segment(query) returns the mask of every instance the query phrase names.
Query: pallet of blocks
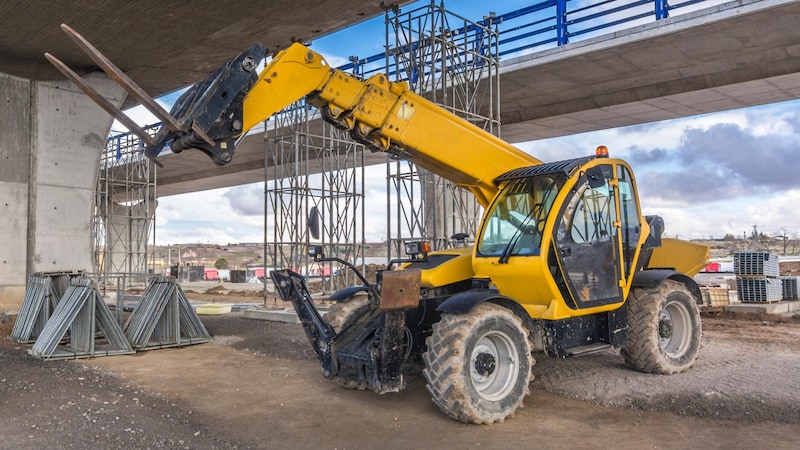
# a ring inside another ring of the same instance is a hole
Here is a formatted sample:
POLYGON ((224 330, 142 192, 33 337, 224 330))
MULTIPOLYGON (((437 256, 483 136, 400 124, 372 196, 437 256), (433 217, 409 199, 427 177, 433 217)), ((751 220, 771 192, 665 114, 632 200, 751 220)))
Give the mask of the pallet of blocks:
POLYGON ((783 292, 782 281, 779 277, 779 265, 777 255, 761 251, 739 251, 734 253, 734 271, 736 275, 737 294, 740 302, 777 302, 783 299, 783 292))
POLYGON ((699 285, 704 306, 716 307, 719 306, 725 306, 730 304, 729 291, 728 286, 720 283, 705 283, 699 285))

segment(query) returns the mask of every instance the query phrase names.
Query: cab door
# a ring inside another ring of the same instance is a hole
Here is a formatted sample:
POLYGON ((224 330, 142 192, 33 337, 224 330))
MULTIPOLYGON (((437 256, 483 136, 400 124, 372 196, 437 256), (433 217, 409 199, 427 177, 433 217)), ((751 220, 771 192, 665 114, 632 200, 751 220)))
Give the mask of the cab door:
POLYGON ((576 185, 561 211, 555 230, 555 256, 560 274, 556 281, 568 306, 578 309, 618 303, 624 299, 621 284, 620 229, 617 212, 618 204, 618 193, 612 164, 606 164, 593 167, 584 171, 580 176, 576 185))

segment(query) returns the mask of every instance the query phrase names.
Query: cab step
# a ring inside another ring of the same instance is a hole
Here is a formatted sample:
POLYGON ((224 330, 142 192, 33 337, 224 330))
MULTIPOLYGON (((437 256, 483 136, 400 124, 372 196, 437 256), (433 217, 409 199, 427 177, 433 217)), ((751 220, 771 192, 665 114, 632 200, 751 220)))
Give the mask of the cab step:
POLYGON ((593 353, 601 351, 613 347, 609 344, 605 343, 595 343, 582 346, 580 346, 565 350, 568 356, 579 356, 593 353))

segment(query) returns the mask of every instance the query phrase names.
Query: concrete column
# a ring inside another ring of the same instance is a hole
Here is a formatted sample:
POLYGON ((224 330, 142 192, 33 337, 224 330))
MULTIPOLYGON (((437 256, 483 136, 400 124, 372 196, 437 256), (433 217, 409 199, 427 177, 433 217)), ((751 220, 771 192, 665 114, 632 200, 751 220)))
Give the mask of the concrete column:
POLYGON ((0 74, 0 312, 4 311, 5 303, 19 304, 23 295, 26 278, 26 270, 28 214, 28 176, 30 164, 30 152, 31 124, 30 120, 31 98, 31 83, 27 80, 0 74))
MULTIPOLYGON (((91 235, 94 199, 100 156, 113 119, 82 92, 67 81, 53 82, 32 81, 0 74, 0 189, 0 302, 0 310, 17 308, 21 303, 28 274, 39 271, 82 270, 93 271, 91 235)), ((91 74, 84 78, 88 83, 114 103, 121 104, 125 97, 124 90, 103 74, 91 74)))

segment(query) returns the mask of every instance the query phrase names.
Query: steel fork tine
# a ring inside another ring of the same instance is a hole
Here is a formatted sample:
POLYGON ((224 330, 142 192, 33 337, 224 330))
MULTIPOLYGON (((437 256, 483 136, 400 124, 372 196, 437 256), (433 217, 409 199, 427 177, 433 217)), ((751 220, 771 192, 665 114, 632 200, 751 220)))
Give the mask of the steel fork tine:
MULTIPOLYGON (((58 69, 63 74, 81 89, 101 107, 113 117, 117 119, 149 146, 154 146, 155 142, 151 136, 123 112, 88 84, 77 74, 56 57, 49 53, 45 53, 46 59, 58 69)), ((160 168, 163 168, 163 164, 154 157, 148 156, 145 151, 145 155, 155 164, 160 168)))
POLYGON ((129 77, 121 70, 109 60, 98 50, 77 32, 66 24, 62 24, 61 28, 84 52, 108 74, 120 84, 123 88, 146 108, 165 123, 171 131, 189 131, 180 127, 177 120, 165 110, 150 96, 129 77))
POLYGON ((154 145, 153 139, 130 118, 87 83, 77 74, 56 57, 49 53, 45 53, 46 59, 54 65, 57 69, 74 83, 107 112, 122 123, 148 145, 154 145))

